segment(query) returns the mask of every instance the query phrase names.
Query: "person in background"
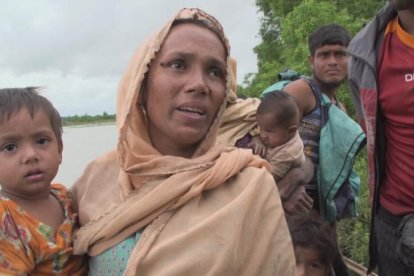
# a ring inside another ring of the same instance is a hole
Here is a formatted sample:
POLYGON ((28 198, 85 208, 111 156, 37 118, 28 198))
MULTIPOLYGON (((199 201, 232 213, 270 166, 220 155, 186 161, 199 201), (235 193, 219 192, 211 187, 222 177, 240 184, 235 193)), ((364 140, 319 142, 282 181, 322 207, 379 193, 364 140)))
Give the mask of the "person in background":
POLYGON ((86 262, 82 256, 73 256, 73 234, 77 226, 77 217, 73 210, 68 192, 64 186, 59 184, 50 184, 57 172, 62 160, 62 128, 60 115, 48 100, 37 93, 36 88, 12 88, 8 89, 0 89, 0 226, 0 275, 86 275, 86 262))
POLYGON ((309 62, 312 69, 312 76, 310 79, 302 78, 292 82, 284 87, 284 91, 290 94, 296 99, 299 109, 299 133, 304 143, 305 153, 313 162, 315 171, 311 182, 306 185, 306 192, 312 198, 314 210, 319 211, 319 194, 317 182, 317 172, 319 161, 319 146, 321 127, 321 114, 322 116, 321 102, 323 95, 326 95, 332 103, 344 109, 343 105, 339 103, 336 97, 336 92, 346 79, 347 75, 347 67, 348 57, 346 48, 351 38, 347 30, 340 26, 335 24, 321 26, 311 34, 308 41, 310 55, 309 62))
POLYGON ((257 110, 256 116, 256 120, 259 127, 260 135, 259 133, 260 140, 258 144, 257 140, 252 140, 249 145, 253 150, 254 153, 259 155, 269 161, 271 167, 270 170, 277 183, 281 179, 286 175, 291 168, 299 166, 305 162, 305 156, 303 150, 303 143, 299 135, 297 130, 299 122, 299 114, 297 105, 294 98, 285 92, 281 91, 273 91, 264 95, 257 110))
POLYGON ((91 162, 72 188, 79 212, 81 228, 77 233, 74 251, 79 254, 86 253, 90 256, 89 267, 92 275, 294 275, 296 270, 293 248, 278 191, 273 178, 267 169, 268 163, 248 150, 225 146, 215 143, 230 93, 230 48, 221 26, 214 17, 198 9, 183 9, 162 28, 137 50, 120 84, 117 102, 117 122, 119 137, 117 148, 91 162))
POLYGON ((387 5, 359 32, 351 42, 348 49, 350 55, 349 66, 349 83, 352 98, 362 126, 366 132, 368 141, 368 171, 372 202, 372 217, 370 243, 370 260, 368 269, 369 273, 378 265, 379 275, 414 275, 414 246, 412 237, 414 233, 414 93, 414 1, 408 0, 389 0, 387 5))
MULTIPOLYGON (((348 54, 346 50, 351 38, 349 31, 337 24, 322 25, 309 35, 308 42, 310 56, 309 61, 313 75, 309 78, 302 78, 285 85, 284 90, 296 99, 299 109, 299 133, 303 141, 306 156, 311 159, 315 168, 313 178, 305 187, 307 194, 313 203, 312 209, 316 211, 324 220, 330 222, 333 228, 336 229, 338 220, 345 216, 356 216, 355 206, 360 182, 358 177, 352 172, 353 162, 357 153, 364 144, 365 138, 361 129, 353 120, 346 115, 344 106, 338 101, 336 94, 339 88, 345 81, 347 77, 348 54)), ((348 275, 347 268, 339 253, 333 264, 336 275, 348 275)))
POLYGON ((334 260, 334 256, 338 255, 338 250, 335 238, 335 234, 329 224, 325 222, 317 215, 311 215, 297 214, 299 215, 287 216, 287 220, 294 247, 297 267, 297 276, 332 276, 333 274, 332 264, 334 260))

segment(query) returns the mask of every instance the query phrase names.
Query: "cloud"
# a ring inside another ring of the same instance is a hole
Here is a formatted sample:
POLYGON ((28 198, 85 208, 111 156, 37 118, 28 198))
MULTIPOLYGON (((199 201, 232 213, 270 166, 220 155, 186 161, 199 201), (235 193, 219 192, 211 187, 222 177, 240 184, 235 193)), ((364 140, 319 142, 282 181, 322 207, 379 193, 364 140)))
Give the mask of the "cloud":
POLYGON ((238 61, 239 84, 245 74, 256 71, 256 57, 252 49, 260 42, 257 36, 259 25, 254 0, 249 1, 227 0, 218 1, 214 0, 179 1, 173 0, 125 0, 121 1, 99 0, 76 1, 62 0, 12 1, 0 0, 0 54, 0 87, 11 87, 40 85, 46 87, 44 93, 56 106, 63 116, 78 114, 97 114, 105 111, 111 113, 115 111, 115 96, 118 83, 134 51, 143 40, 159 28, 180 9, 184 7, 199 7, 215 16, 223 25, 232 47, 232 54, 238 61))

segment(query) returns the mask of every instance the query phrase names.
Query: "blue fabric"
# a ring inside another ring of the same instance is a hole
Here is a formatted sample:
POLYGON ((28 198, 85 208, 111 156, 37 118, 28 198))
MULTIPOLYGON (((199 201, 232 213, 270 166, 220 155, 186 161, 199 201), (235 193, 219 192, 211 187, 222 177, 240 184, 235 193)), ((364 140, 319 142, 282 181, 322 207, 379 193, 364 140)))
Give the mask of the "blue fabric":
POLYGON ((366 138, 360 126, 344 112, 333 104, 326 95, 323 95, 322 102, 322 126, 320 138, 319 157, 319 164, 317 174, 320 204, 320 215, 330 222, 343 217, 353 217, 357 216, 356 207, 359 192, 360 180, 358 176, 353 169, 353 165, 357 154, 366 143, 366 138))
POLYGON ((140 230, 123 241, 108 249, 99 255, 90 258, 89 263, 89 275, 95 276, 114 276, 123 275, 124 272, 127 266, 128 261, 131 254, 141 236, 142 230, 140 230))
POLYGON ((267 93, 274 91, 281 90, 283 90, 284 86, 285 86, 292 81, 289 80, 282 80, 284 81, 279 81, 275 83, 267 88, 262 92, 260 97, 262 97, 267 93))

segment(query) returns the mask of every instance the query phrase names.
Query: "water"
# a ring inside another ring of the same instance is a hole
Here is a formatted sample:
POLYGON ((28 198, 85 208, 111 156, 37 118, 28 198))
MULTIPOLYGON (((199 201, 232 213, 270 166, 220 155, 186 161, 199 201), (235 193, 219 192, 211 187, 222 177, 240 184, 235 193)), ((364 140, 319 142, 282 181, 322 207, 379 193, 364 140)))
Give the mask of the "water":
POLYGON ((63 127, 63 160, 58 172, 58 173, 53 182, 56 183, 61 183, 68 187, 70 187, 81 174, 88 163, 97 157, 115 148, 118 136, 117 129, 115 124, 107 124, 103 125, 95 125, 71 127, 63 127))

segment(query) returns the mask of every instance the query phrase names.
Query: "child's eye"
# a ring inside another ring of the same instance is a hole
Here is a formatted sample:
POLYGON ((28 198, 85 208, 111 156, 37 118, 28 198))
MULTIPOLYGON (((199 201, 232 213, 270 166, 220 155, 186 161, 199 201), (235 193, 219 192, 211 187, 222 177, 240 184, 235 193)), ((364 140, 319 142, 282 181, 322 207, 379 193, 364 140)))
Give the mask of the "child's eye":
POLYGON ((37 140, 36 142, 41 145, 46 144, 49 140, 47 138, 43 137, 38 139, 37 140))
POLYGON ((14 144, 8 144, 4 145, 1 149, 1 151, 11 152, 17 148, 18 147, 14 144))
POLYGON ((313 263, 312 262, 311 267, 315 269, 318 269, 322 266, 318 263, 313 263))

